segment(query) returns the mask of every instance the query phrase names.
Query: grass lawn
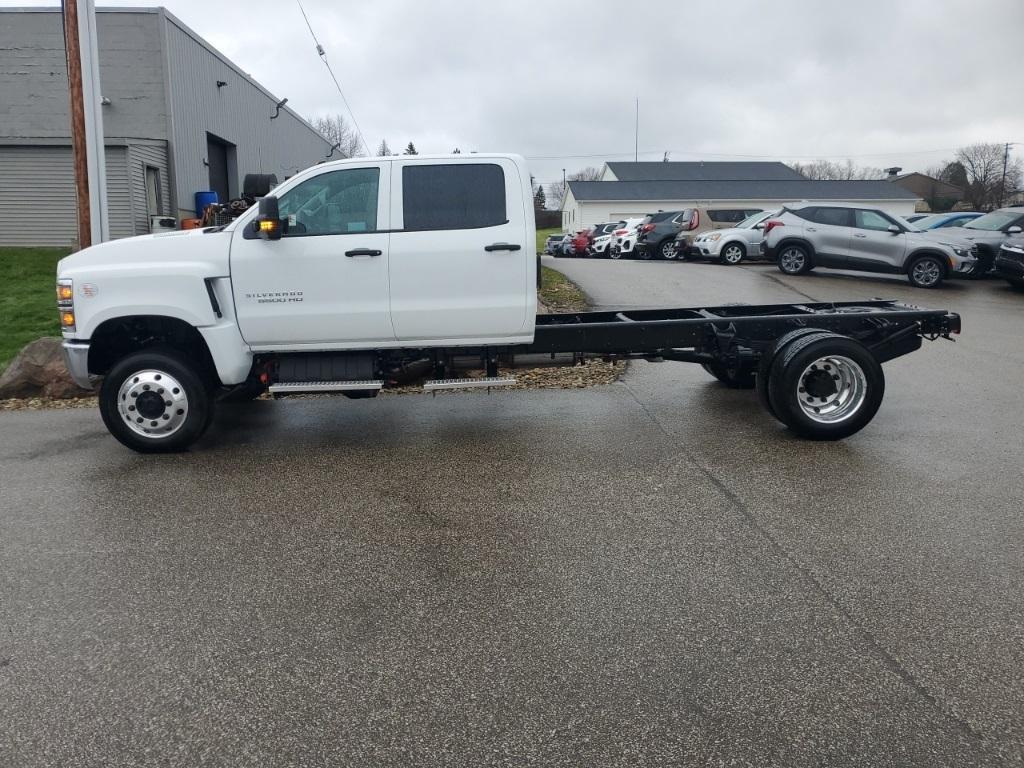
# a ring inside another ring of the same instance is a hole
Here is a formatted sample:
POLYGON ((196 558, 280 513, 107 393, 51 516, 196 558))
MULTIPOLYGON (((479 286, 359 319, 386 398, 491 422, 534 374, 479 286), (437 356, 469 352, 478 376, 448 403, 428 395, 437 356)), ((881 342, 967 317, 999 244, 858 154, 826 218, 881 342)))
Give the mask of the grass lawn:
POLYGON ((0 372, 4 369, 25 344, 43 336, 60 336, 60 332, 55 293, 55 277, 57 261, 68 253, 67 249, 53 248, 1 247, 0 252, 0 283, 3 287, 0 297, 0 372))
MULTIPOLYGON (((557 270, 542 265, 541 287, 539 293, 540 298, 553 312, 575 312, 584 311, 590 306, 582 290, 557 270)), ((559 233, 560 229, 539 229, 537 233, 537 252, 541 253, 548 235, 559 233)))

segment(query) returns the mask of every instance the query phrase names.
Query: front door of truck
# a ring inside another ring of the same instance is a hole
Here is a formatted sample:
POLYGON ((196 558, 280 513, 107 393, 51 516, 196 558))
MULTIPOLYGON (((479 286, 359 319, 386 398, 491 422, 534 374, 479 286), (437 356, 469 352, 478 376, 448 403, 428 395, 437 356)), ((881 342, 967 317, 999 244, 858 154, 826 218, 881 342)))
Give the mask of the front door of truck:
POLYGON ((238 321, 244 340, 257 349, 292 348, 304 345, 327 350, 333 346, 371 346, 396 339, 390 319, 388 274, 389 262, 389 161, 330 168, 291 187, 278 196, 281 218, 287 223, 280 240, 265 240, 253 235, 251 226, 240 226, 234 233, 231 250, 231 275, 238 321))
POLYGON ((536 256, 532 209, 524 209, 525 186, 514 161, 507 159, 469 156, 464 160, 395 159, 392 170, 392 221, 390 274, 392 317, 397 338, 403 342, 447 341, 453 344, 493 341, 531 335, 534 318, 530 316, 535 290, 532 263, 536 256))

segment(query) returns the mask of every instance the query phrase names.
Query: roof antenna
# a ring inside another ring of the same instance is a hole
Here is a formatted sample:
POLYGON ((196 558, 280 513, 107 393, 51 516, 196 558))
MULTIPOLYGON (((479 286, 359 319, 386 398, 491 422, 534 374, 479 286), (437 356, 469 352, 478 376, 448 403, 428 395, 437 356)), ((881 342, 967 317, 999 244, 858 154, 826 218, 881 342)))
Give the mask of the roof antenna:
POLYGON ((663 155, 663 162, 667 163, 669 160, 670 155, 670 151, 666 150, 663 155))

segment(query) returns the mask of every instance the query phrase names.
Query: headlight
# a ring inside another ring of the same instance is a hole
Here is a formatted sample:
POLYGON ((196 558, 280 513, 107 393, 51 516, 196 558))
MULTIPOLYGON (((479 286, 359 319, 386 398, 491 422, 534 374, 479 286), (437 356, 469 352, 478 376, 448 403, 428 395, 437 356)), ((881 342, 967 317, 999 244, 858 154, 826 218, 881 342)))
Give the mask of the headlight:
POLYGON ((75 330, 76 323, 74 311, 74 296, 73 281, 70 279, 58 279, 56 286, 57 303, 59 311, 61 327, 65 330, 75 330))
POLYGON ((718 241, 721 237, 722 236, 718 233, 714 233, 707 236, 707 240, 711 241, 712 242, 718 241))

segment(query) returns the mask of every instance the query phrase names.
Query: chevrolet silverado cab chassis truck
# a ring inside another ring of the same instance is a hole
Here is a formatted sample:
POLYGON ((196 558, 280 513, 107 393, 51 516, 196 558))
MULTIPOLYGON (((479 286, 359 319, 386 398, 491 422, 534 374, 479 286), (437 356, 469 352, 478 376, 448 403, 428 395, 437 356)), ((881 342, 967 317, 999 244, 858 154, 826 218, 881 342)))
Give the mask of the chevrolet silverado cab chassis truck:
POLYGON ((508 154, 360 158, 320 164, 292 177, 228 226, 128 238, 98 245, 64 258, 58 265, 57 294, 67 366, 77 383, 91 388, 100 376, 100 414, 115 439, 139 452, 179 451, 194 443, 209 425, 218 400, 251 398, 266 390, 276 394, 332 392, 367 398, 394 384, 411 366, 434 370, 424 390, 510 384, 498 372, 544 356, 569 365, 587 355, 613 359, 650 359, 697 363, 728 386, 756 389, 767 412, 804 438, 830 440, 854 434, 872 420, 884 395, 882 363, 920 348, 923 339, 947 338, 961 329, 958 315, 886 301, 658 309, 537 316, 535 223, 529 173, 522 157, 508 154), (458 377, 467 360, 473 360, 482 378, 458 377))

